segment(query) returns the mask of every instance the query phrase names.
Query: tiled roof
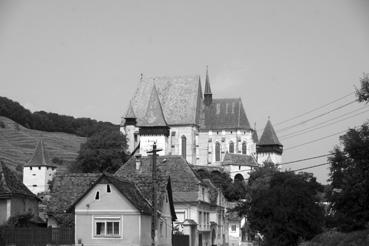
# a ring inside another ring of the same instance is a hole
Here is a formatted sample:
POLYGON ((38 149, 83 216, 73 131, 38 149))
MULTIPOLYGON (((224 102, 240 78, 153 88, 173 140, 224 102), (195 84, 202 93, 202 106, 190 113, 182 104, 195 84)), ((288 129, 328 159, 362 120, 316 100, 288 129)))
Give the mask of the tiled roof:
POLYGON ((167 123, 164 116, 162 108, 157 91, 155 85, 154 85, 152 89, 149 101, 150 102, 147 107, 145 115, 142 119, 140 126, 150 127, 167 126, 167 123))
POLYGON ((92 186, 101 175, 102 174, 96 173, 71 173, 67 174, 59 174, 54 177, 54 181, 52 187, 51 197, 47 209, 48 209, 47 213, 55 215, 60 214, 64 214, 65 211, 83 194, 92 186))
MULTIPOLYGON (((157 173, 160 180, 165 180, 170 176, 173 195, 179 192, 198 192, 198 186, 201 182, 201 180, 195 173, 186 161, 182 156, 177 156, 174 155, 170 156, 157 156, 157 173)), ((136 157, 132 156, 115 174, 119 177, 124 177, 136 182, 140 189, 140 183, 146 183, 150 185, 151 176, 152 168, 152 158, 149 156, 145 157, 141 157, 141 166, 140 170, 136 170, 136 157)), ((150 189, 145 189, 150 192, 150 189)))
POLYGON ((35 149, 34 153, 32 157, 24 166, 54 166, 47 163, 50 161, 46 151, 45 152, 45 148, 44 143, 42 139, 40 139, 35 149))
POLYGON ((254 143, 258 143, 258 135, 256 129, 256 127, 252 133, 252 138, 254 142, 254 143))
POLYGON ((252 156, 241 154, 236 154, 226 153, 224 157, 222 165, 232 165, 247 166, 254 167, 258 166, 258 165, 256 161, 252 156))
POLYGON ((39 200, 36 195, 33 194, 18 178, 6 165, 6 164, 1 161, 0 162, 0 199, 3 198, 22 197, 39 200))
POLYGON ((185 76, 181 77, 164 77, 142 78, 139 84, 134 96, 131 101, 133 109, 137 118, 138 125, 141 125, 150 101, 149 97, 155 84, 163 111, 165 119, 168 125, 197 124, 199 119, 201 102, 202 98, 201 91, 201 85, 199 82, 199 76, 185 76))
POLYGON ((173 194, 173 198, 174 202, 180 203, 183 202, 188 202, 197 201, 199 197, 198 198, 199 194, 198 192, 174 192, 173 194))
POLYGON ((268 120, 263 132, 263 133, 258 144, 259 145, 278 145, 282 146, 282 144, 280 143, 270 120, 268 120))
POLYGON ((136 118, 131 102, 130 103, 128 109, 124 118, 136 118))
POLYGON ((245 112, 240 98, 225 98, 223 99, 213 99, 210 105, 204 107, 204 114, 205 114, 203 122, 201 122, 201 129, 211 130, 236 129, 246 130, 250 130, 251 128, 245 112))

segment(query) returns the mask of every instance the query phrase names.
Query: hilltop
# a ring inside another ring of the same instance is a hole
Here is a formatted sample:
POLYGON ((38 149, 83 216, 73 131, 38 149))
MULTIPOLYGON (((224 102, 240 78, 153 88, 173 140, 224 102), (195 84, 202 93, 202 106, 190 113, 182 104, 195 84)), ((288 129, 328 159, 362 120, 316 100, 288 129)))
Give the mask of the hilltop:
POLYGON ((30 129, 27 128, 10 119, 0 115, 0 159, 14 168, 19 164, 23 165, 31 158, 34 150, 39 139, 42 138, 43 140, 51 162, 52 158, 57 158, 63 160, 63 165, 74 161, 78 154, 80 147, 80 145, 86 141, 86 137, 81 137, 71 134, 59 132, 48 132, 30 129))

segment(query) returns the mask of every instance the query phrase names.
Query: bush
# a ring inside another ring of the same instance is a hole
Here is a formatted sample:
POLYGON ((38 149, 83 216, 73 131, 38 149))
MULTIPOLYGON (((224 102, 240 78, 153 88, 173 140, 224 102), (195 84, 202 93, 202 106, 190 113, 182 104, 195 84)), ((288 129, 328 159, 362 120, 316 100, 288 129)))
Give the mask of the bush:
POLYGON ((0 121, 0 128, 4 128, 3 129, 6 127, 4 122, 2 121, 0 121))

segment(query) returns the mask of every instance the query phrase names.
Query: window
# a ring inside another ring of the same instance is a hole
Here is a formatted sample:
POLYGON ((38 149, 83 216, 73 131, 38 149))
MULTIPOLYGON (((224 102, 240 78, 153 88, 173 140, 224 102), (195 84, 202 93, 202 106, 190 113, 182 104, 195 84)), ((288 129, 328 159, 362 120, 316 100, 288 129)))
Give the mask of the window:
POLYGON ((107 193, 111 193, 111 188, 109 184, 107 184, 107 193))
POLYGON ((182 157, 186 159, 186 137, 184 136, 181 137, 182 149, 182 157))
POLYGON ((234 232, 236 231, 236 225, 231 225, 231 231, 234 232))
POLYGON ((234 153, 234 143, 231 141, 229 144, 229 151, 230 153, 234 153))
POLYGON ((200 229, 202 226, 202 212, 199 212, 198 218, 198 222, 200 229))
POLYGON ((32 167, 30 167, 30 170, 32 170, 32 167))
POLYGON ((95 218, 95 237, 120 237, 121 233, 120 232, 120 218, 95 218))
POLYGON ((38 169, 41 170, 41 167, 39 165, 38 169))
POLYGON ((220 161, 220 144, 221 143, 217 142, 215 144, 215 161, 220 161))
POLYGON ((242 145, 242 154, 246 154, 246 149, 247 147, 246 142, 243 142, 242 145))
POLYGON ((97 191, 95 195, 95 200, 99 200, 99 191, 97 191))
POLYGON ((216 114, 220 114, 220 105, 218 102, 216 105, 216 114))

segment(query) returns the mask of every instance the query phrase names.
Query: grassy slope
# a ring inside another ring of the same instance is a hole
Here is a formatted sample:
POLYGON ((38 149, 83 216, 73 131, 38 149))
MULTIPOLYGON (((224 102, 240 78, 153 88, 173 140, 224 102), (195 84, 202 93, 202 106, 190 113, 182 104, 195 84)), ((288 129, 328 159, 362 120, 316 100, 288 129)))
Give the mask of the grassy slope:
POLYGON ((32 130, 24 127, 5 117, 0 116, 0 122, 5 123, 5 128, 0 128, 0 159, 14 167, 19 164, 24 164, 31 158, 36 145, 40 138, 42 138, 44 142, 50 160, 55 157, 60 158, 67 162, 74 161, 80 148, 80 144, 85 142, 86 138, 64 133, 45 132, 36 130, 32 130))

